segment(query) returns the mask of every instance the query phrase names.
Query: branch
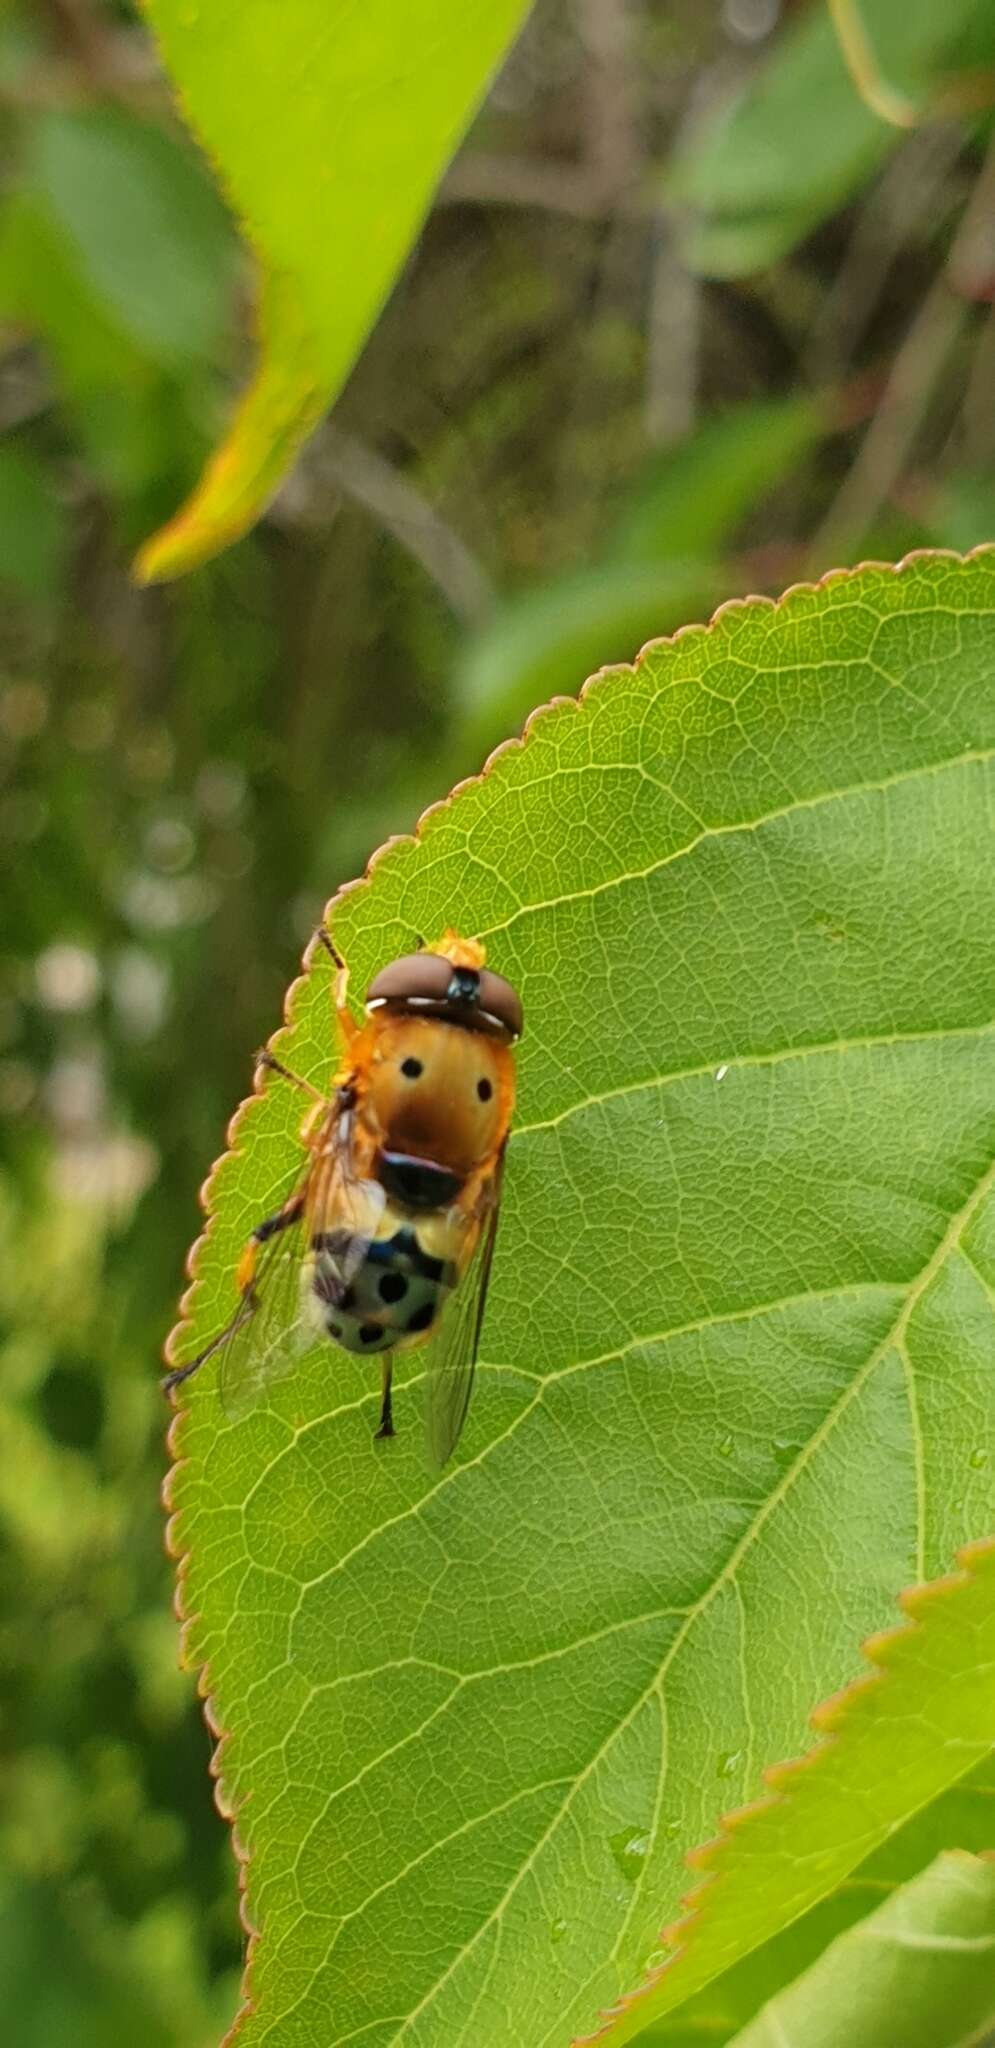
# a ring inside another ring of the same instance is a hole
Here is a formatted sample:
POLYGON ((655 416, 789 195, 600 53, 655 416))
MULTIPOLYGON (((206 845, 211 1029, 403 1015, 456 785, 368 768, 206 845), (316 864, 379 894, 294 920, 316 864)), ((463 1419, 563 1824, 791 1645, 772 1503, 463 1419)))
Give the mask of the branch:
POLYGON ((478 624, 492 605, 493 593, 489 578, 478 560, 408 478, 362 441, 328 423, 315 439, 303 464, 280 492, 271 510, 289 524, 326 524, 330 512, 329 491, 341 492, 365 507, 420 564, 442 592, 455 614, 469 624, 478 624))

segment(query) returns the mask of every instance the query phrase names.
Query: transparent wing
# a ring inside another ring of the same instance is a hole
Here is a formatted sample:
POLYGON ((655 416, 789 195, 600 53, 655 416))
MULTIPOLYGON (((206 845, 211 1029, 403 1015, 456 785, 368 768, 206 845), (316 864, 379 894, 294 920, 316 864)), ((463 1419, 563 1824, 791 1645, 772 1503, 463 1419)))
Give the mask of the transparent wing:
POLYGON ((322 1332, 311 1261, 314 1244, 320 1243, 322 1285, 331 1301, 348 1287, 363 1261, 386 1199, 380 1185, 351 1178, 344 1142, 318 1158, 300 1187, 300 1212, 262 1247, 251 1287, 224 1338, 219 1378, 222 1403, 232 1421, 252 1411, 271 1386, 288 1376, 311 1347, 330 1341, 322 1332))
POLYGON ((223 1408, 231 1420, 239 1420, 257 1405, 269 1387, 289 1375, 306 1349, 320 1338, 314 1324, 305 1319, 302 1295, 303 1263, 309 1237, 304 1204, 297 1219, 262 1247, 250 1292, 245 1296, 222 1343, 219 1370, 219 1389, 223 1408))
POLYGON ((471 1261, 443 1310, 438 1330, 430 1340, 426 1354, 427 1372, 425 1402, 425 1416, 428 1458, 437 1470, 448 1461, 462 1432, 470 1400, 488 1290, 499 1213, 503 1167, 503 1152, 492 1181, 485 1193, 476 1219, 479 1233, 471 1261))

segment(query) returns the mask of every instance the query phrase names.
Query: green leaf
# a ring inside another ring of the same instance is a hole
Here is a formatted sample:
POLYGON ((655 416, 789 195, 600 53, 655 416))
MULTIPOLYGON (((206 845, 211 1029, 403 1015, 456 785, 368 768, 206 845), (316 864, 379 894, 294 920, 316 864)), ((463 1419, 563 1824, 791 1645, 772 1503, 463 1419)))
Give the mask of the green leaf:
POLYGON ((48 605, 58 597, 66 539, 64 513, 54 491, 51 474, 36 457, 6 445, 0 448, 0 579, 16 586, 35 602, 48 605))
POLYGON ((965 2048, 995 2017, 995 1861, 957 1853, 943 1855, 832 1946, 813 1968, 781 1994, 736 2040, 735 2048, 785 2048, 785 2043, 804 2042, 806 2048, 881 2048, 897 2039, 906 2048, 965 2048))
POLYGON ((199 166, 160 129, 114 109, 46 113, 36 124, 30 168, 34 182, 77 255, 81 272, 109 315, 147 356, 169 367, 185 360, 214 357, 226 325, 232 279, 232 241, 221 205, 199 166))
POLYGON ((634 491, 611 537, 611 553, 629 560, 710 557, 730 542, 741 519, 785 478, 826 431, 827 408, 804 393, 776 400, 744 402, 705 420, 685 443, 656 456, 634 491))
POLYGON ((577 687, 577 681, 600 663, 625 660, 654 632, 673 630, 689 616, 712 609, 723 587, 718 567, 699 561, 649 561, 613 560, 553 577, 500 601, 480 631, 469 639, 459 668, 457 694, 465 719, 459 735, 460 759, 483 758, 498 741, 517 731, 538 701, 577 687))
POLYGON ((216 162, 224 185, 261 260, 267 282, 263 298, 260 367, 230 430, 189 503, 143 550, 137 569, 147 579, 174 575, 219 549, 251 526, 309 429, 341 388, 421 225, 437 181, 528 8, 528 0, 471 0, 456 10, 445 0, 410 0, 400 18, 395 1, 283 0, 277 25, 269 0, 249 0, 220 12, 179 0, 146 0, 146 9, 189 118, 216 162))
POLYGON ((663 2018, 636 2036, 642 2048, 701 2048, 706 2040, 712 2048, 722 2048, 786 1985, 810 1970, 830 1944, 870 1913, 944 1851, 954 1848, 978 1854, 988 1851, 992 1840, 992 1801, 995 1796, 995 1755, 993 1751, 972 1771, 944 1791, 899 1828, 823 1900, 663 2018))
MULTIPOLYGON (((180 388, 161 362, 137 343, 87 276, 80 251, 55 219, 42 193, 15 192, 0 216, 0 310, 43 341, 90 462, 102 482, 121 499, 151 496, 181 470, 198 426, 187 415, 202 408, 181 402, 180 388)), ((193 381, 191 396, 196 399, 198 381, 207 373, 201 368, 193 381)))
MULTIPOLYGON (((827 8, 816 3, 779 37, 740 97, 697 134, 693 146, 667 176, 673 194, 688 204, 694 220, 688 258, 704 274, 729 277, 747 274, 777 261, 844 202, 901 141, 901 131, 880 120, 859 96, 846 69, 827 8)), ((920 105, 927 96, 930 77, 954 55, 958 35, 976 12, 975 0, 883 0, 861 0, 861 12, 883 76, 920 105)))
POLYGON ((93 389, 112 379, 150 378, 150 364, 122 332, 81 274, 78 256, 52 216, 50 206, 35 192, 15 191, 0 214, 0 310, 7 317, 47 339, 56 357, 66 386, 74 392, 93 389))
MULTIPOLYGON (((477 1391, 457 1460, 434 1479, 422 1461, 418 1353, 403 1362, 394 1443, 371 1443, 377 1390, 357 1360, 318 1350, 245 1422, 227 1425, 206 1365, 176 1426, 173 1496, 190 1659, 203 1666, 222 1747, 221 1795, 238 1814, 250 1919, 262 1929, 238 2048, 297 2048, 317 2037, 424 2048, 463 2037, 479 2048, 562 2048, 635 1981, 684 1888, 683 1851, 713 1833, 723 1812, 759 1791, 762 1764, 804 1746, 809 1706, 855 1673, 859 1640, 888 1622, 900 1587, 943 1570, 966 1537, 995 1526, 991 1349, 995 1246, 990 824, 995 553, 842 573, 782 601, 735 605, 532 721, 530 731, 334 904, 331 918, 358 996, 379 965, 449 921, 479 934, 525 998, 521 1088, 477 1391)), ((274 1076, 243 1113, 209 1190, 210 1223, 175 1356, 190 1356, 231 1313, 238 1252, 295 1173, 300 1096, 274 1076)), ((280 1056, 323 1086, 333 1066, 329 967, 321 950, 294 994, 280 1056)))
POLYGON ((820 1707, 812 1719, 819 1732, 832 1738, 801 1760, 772 1766, 763 1774, 771 1796, 723 1820, 723 1834, 689 1859, 708 1873, 704 1884, 685 1902, 692 1910, 664 1935, 678 1951, 653 1970, 635 1995, 623 2001, 602 2033, 620 2044, 639 2032, 650 2014, 672 2010, 701 1985, 832 1889, 909 1814, 926 1805, 990 1752, 995 1719, 995 1538, 960 1552, 961 1572, 904 1593, 901 1604, 915 1625, 880 1635, 864 1646, 875 1670, 820 1707))
POLYGON ((995 530, 995 481, 987 471, 973 471, 967 470, 951 476, 931 509, 930 519, 931 535, 937 542, 956 548, 969 548, 988 541, 995 530))
POLYGON ((483 758, 498 741, 519 729, 537 701, 576 687, 577 678, 603 663, 627 659, 651 634, 670 630, 713 606, 730 579, 715 561, 749 507, 766 496, 825 431, 825 406, 804 396, 738 405, 704 422, 686 442, 652 459, 608 538, 605 560, 549 578, 504 598, 467 644, 459 668, 457 696, 465 717, 459 735, 459 759, 483 758))

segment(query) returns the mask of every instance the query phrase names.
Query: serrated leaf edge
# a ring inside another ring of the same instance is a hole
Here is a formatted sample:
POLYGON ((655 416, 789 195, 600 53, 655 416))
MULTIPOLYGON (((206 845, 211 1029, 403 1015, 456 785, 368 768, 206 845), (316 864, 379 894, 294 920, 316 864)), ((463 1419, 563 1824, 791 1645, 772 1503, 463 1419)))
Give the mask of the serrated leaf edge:
MULTIPOLYGON (((344 898, 369 885, 379 865, 403 849, 417 846, 434 816, 447 810, 460 796, 488 778, 503 759, 525 748, 538 724, 567 711, 580 715, 592 695, 621 677, 635 674, 649 654, 719 630, 726 620, 749 610, 779 613, 796 601, 873 571, 899 577, 922 563, 963 563, 995 554, 995 542, 982 544, 964 553, 950 549, 916 549, 894 563, 871 560, 828 571, 819 579, 795 582, 776 598, 755 594, 724 601, 705 622, 695 622, 644 643, 631 663, 607 664, 590 675, 575 696, 557 695, 530 713, 520 733, 494 748, 477 774, 462 779, 421 813, 412 833, 391 835, 371 854, 362 875, 340 886, 326 905, 323 922, 333 931, 335 908, 344 898)), ((255 2010, 251 1990, 254 1951, 263 1931, 250 1920, 247 1901, 252 1856, 239 1830, 239 1818, 251 1794, 236 1803, 224 1784, 224 1755, 231 1735, 217 1717, 209 1661, 197 1667, 197 1686, 207 1727, 215 1745, 210 1762, 217 1811, 229 1825, 238 1871, 240 1919, 248 1940, 241 1985, 242 2003, 219 2048, 235 2048, 242 2024, 255 2010)), ((226 1128, 225 1144, 200 1187, 198 1197, 207 1222, 186 1258, 187 1286, 180 1297, 179 1318, 166 1339, 162 1355, 167 1366, 177 1362, 176 1348, 188 1328, 201 1255, 211 1235, 213 1188, 229 1157, 240 1155, 239 1135, 268 1086, 268 1070, 260 1059, 254 1069, 252 1092, 240 1101, 226 1128)), ((185 1600, 191 1553, 181 1545, 174 1492, 185 1465, 180 1442, 190 1403, 185 1386, 171 1396, 174 1412, 165 1437, 170 1464, 160 1492, 167 1516, 164 1544, 177 1569, 173 1605, 180 1628, 180 1664, 194 1669, 188 1643, 199 1619, 185 1600)), ((608 2036, 614 2025, 686 1952, 682 1946, 660 1969, 604 2013, 605 2024, 593 2034, 575 2037, 570 2048, 583 2048, 608 2036)), ((723 1818, 724 1833, 688 1854, 690 1867, 706 1867, 726 1845, 732 1831, 783 1794, 776 1792, 723 1818)), ((283 1004, 283 1022, 267 1040, 265 1050, 278 1051, 284 1033, 293 1027, 297 1002, 320 948, 312 937, 303 951, 302 972, 288 985, 283 1004)), ((719 1876, 710 1872, 681 1902, 689 1910, 660 1936, 668 1941, 698 1920, 700 1896, 719 1876)), ((873 1671, 827 1701, 811 1717, 817 1726, 852 1695, 885 1675, 873 1671)), ((763 1775, 772 1785, 807 1767, 820 1751, 772 1767, 763 1775)), ((963 1573, 902 1593, 900 1602, 909 1612, 916 1597, 962 1581, 963 1573)), ((902 1626, 866 1642, 864 1652, 875 1662, 875 1646, 908 1632, 902 1626)), ((958 1554, 961 1560, 987 1546, 979 1543, 958 1554)))
POLYGON ((790 1799, 797 1777, 817 1769, 833 1751, 865 1694, 887 1682, 895 1658, 912 1635, 925 1627, 931 1607, 956 1595, 976 1578, 976 1565, 995 1560, 995 1537, 974 1540, 957 1551, 958 1570, 901 1591, 896 1602, 904 1617, 897 1625, 864 1639, 859 1649, 872 1667, 820 1703, 812 1712, 808 1722, 822 1739, 804 1754, 763 1768, 762 1777, 770 1792, 720 1817, 718 1834, 686 1853, 684 1860, 690 1869, 705 1874, 679 1901, 685 1910, 660 1930, 660 1941, 674 1951, 664 1962, 647 1971, 644 1981, 600 2014, 605 2023, 594 2032, 574 2037, 570 2048, 585 2048, 610 2038, 618 2020, 631 2017, 639 2005, 686 1956, 715 1888, 724 1878, 723 1861, 735 1836, 759 1817, 790 1799))

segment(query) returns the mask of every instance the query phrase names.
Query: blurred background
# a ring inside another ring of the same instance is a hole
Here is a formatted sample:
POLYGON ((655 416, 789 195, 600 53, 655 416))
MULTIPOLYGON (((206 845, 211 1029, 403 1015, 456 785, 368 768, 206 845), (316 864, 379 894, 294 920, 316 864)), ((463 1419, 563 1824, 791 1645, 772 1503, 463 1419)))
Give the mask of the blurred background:
POLYGON ((209 1792, 207 1735, 178 1655, 157 1491, 165 1464, 158 1361, 198 1222, 196 1193, 327 896, 547 697, 732 596, 779 589, 841 562, 995 538, 995 154, 995 0, 862 0, 887 79, 920 118, 889 127, 853 92, 822 0, 542 0, 448 176, 422 238, 343 398, 255 534, 180 585, 142 592, 128 579, 131 553, 189 488, 251 362, 252 272, 202 162, 179 126, 145 30, 124 0, 0 0, 0 584, 0 847, 4 866, 0 1014, 0 1649, 4 1794, 0 1831, 0 1987, 8 2048, 213 2047, 235 2006, 239 1953, 234 1862, 209 1792))

